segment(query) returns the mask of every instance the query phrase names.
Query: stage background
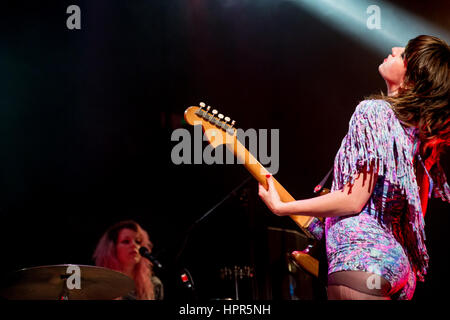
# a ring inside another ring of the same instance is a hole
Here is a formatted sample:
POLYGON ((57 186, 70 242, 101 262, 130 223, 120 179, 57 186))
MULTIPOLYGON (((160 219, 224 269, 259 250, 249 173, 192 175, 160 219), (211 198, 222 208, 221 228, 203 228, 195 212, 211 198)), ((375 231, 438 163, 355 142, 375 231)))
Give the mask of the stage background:
MULTIPOLYGON (((207 300, 233 296, 233 284, 220 279, 220 269, 226 266, 251 266, 255 268, 255 279, 251 285, 242 282, 242 298, 263 299, 280 297, 273 289, 283 280, 270 271, 277 262, 285 272, 285 264, 271 253, 287 249, 271 241, 269 228, 299 231, 291 219, 275 217, 259 202, 256 183, 252 181, 193 230, 179 261, 175 261, 188 228, 249 175, 240 165, 174 165, 171 160, 171 133, 179 127, 194 131, 183 122, 183 112, 189 106, 204 101, 236 121, 240 129, 280 129, 280 168, 276 177, 295 198, 311 197, 313 188, 329 170, 355 107, 365 97, 386 89, 377 69, 390 50, 381 54, 336 30, 289 1, 111 1, 90 1, 21 2, 9 1, 2 7, 0 23, 0 138, 2 149, 0 160, 1 274, 27 267, 56 264, 93 264, 91 257, 97 241, 108 226, 122 219, 134 219, 147 229, 154 244, 154 251, 166 268, 157 274, 164 280, 167 299, 192 298, 179 284, 179 271, 187 267, 194 280, 199 298, 207 300), (71 3, 81 7, 81 30, 68 30, 66 9, 71 3)), ((435 299, 447 293, 449 282, 446 272, 449 260, 446 239, 449 222, 449 205, 432 199, 426 218, 427 242, 430 255, 430 268, 426 283, 419 283, 414 300, 435 299)), ((450 31, 449 1, 405 1, 391 2, 450 31)), ((449 158, 446 154, 442 160, 445 171, 450 174, 449 158)))

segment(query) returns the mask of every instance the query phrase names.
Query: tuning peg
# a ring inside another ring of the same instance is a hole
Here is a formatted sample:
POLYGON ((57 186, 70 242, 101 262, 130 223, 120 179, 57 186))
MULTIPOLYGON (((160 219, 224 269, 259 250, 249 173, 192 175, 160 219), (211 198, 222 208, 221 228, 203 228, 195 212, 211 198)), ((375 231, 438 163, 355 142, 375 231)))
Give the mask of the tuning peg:
POLYGON ((218 117, 220 120, 223 120, 224 116, 223 114, 219 114, 218 117))
POLYGON ((207 106, 207 110, 205 111, 210 112, 208 111, 212 108, 209 106, 207 106))
POLYGON ((232 120, 230 127, 233 127, 235 124, 236 123, 235 120, 232 120))
POLYGON ((224 119, 226 123, 230 122, 232 120, 228 117, 225 117, 224 119))
POLYGON ((212 113, 215 117, 218 113, 218 112, 215 108, 212 112, 212 113))
POLYGON ((204 102, 200 102, 199 105, 202 110, 206 105, 204 102))

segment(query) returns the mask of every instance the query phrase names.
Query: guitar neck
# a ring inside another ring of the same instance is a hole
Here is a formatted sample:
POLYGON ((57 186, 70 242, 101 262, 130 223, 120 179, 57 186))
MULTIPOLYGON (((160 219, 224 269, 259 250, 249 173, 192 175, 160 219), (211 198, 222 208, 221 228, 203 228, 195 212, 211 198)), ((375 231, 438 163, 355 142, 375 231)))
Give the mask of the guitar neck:
MULTIPOLYGON (((239 141, 235 136, 233 144, 227 144, 227 148, 232 152, 233 152, 238 160, 238 163, 242 163, 254 178, 268 190, 266 175, 271 173, 264 167, 257 160, 239 141)), ((311 234, 307 229, 314 217, 307 216, 295 215, 291 215, 290 217, 303 231, 308 237, 313 238, 311 234)), ((273 178, 274 185, 280 197, 281 201, 286 202, 296 201, 277 180, 273 178)))

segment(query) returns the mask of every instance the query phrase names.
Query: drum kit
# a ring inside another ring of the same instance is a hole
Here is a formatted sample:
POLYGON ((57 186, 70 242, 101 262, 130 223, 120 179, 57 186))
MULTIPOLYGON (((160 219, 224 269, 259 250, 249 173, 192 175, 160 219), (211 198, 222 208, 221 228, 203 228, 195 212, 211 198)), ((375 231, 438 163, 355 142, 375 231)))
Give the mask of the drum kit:
POLYGON ((249 266, 236 266, 236 265, 232 267, 225 267, 220 269, 220 278, 223 280, 231 280, 234 282, 235 300, 239 300, 239 291, 240 293, 239 284, 240 280, 246 279, 250 279, 254 278, 254 268, 249 266))
POLYGON ((133 291, 135 287, 134 282, 131 278, 120 272, 101 267, 85 265, 55 265, 34 267, 18 270, 9 275, 0 285, 0 297, 9 300, 112 300, 125 296, 133 291))

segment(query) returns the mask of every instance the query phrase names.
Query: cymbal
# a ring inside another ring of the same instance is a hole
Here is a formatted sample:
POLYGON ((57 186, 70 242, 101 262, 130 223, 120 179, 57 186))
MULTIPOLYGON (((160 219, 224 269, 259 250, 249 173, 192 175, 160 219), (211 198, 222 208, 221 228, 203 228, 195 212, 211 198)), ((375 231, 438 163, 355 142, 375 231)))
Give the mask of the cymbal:
POLYGON ((135 288, 134 281, 126 275, 120 272, 101 267, 85 265, 56 265, 33 267, 19 270, 14 272, 1 284, 0 295, 4 298, 12 300, 110 300, 129 294, 135 288))

